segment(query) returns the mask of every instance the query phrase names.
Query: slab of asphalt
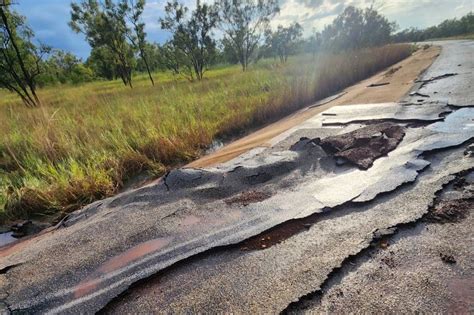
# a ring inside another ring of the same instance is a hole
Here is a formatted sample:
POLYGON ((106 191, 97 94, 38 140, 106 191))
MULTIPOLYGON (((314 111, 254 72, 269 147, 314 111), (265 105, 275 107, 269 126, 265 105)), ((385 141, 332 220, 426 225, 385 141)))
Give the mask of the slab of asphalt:
MULTIPOLYGON (((437 193, 474 167, 470 146, 474 135, 474 108, 451 106, 441 101, 431 100, 414 105, 409 101, 384 105, 387 110, 381 118, 380 106, 368 105, 355 122, 342 121, 352 109, 317 115, 271 140, 270 147, 257 148, 216 167, 179 169, 169 173, 158 182, 93 204, 73 214, 62 223, 62 227, 33 240, 27 245, 17 245, 0 251, 0 299, 6 311, 65 313, 92 313, 100 310, 114 312, 256 312, 298 311, 303 297, 320 291, 350 259, 364 253, 378 238, 395 233, 394 228, 417 223, 428 213, 437 193), (332 136, 333 141, 345 141, 347 134, 364 126, 371 126, 374 135, 365 134, 339 149, 353 157, 372 158, 367 171, 337 157, 334 152, 321 146, 321 138, 332 136), (364 148, 375 150, 370 144, 390 142, 392 128, 400 131, 395 147, 391 145, 381 154, 364 153, 364 148), (327 118, 340 119, 339 126, 323 126, 327 118)), ((469 66, 466 50, 473 51, 473 45, 460 42, 448 57, 469 66)), ((420 80, 430 75, 429 71, 420 80)))
POLYGON ((340 272, 328 281, 321 290, 305 297, 288 309, 288 313, 307 313, 311 314, 330 313, 407 313, 471 314, 474 309, 474 262, 472 229, 474 225, 474 217, 471 213, 474 209, 474 172, 465 176, 458 177, 463 181, 460 186, 458 181, 448 186, 436 199, 429 214, 418 225, 401 228, 396 235, 384 239, 383 248, 379 244, 343 267, 340 272), (442 209, 446 215, 439 217, 429 216, 438 209, 442 209))

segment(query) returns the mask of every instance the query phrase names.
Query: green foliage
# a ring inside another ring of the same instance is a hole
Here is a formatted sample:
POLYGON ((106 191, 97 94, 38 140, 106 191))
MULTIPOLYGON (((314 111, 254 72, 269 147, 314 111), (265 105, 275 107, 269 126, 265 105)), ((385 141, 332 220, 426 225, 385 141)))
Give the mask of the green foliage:
POLYGON ((368 47, 380 46, 391 42, 391 34, 396 28, 396 24, 388 21, 386 17, 380 15, 377 11, 372 8, 367 8, 363 10, 349 5, 331 24, 325 27, 321 34, 321 45, 323 49, 334 51, 358 49, 368 47))
POLYGON ((42 63, 42 66, 44 70, 38 78, 38 84, 41 86, 45 86, 53 84, 65 84, 70 83, 75 84, 87 82, 90 82, 95 79, 94 71, 90 68, 84 65, 81 60, 72 54, 59 50, 54 50, 47 60, 42 63))
POLYGON ((109 80, 112 80, 118 77, 117 70, 116 72, 117 67, 114 56, 110 49, 106 46, 101 46, 97 47, 93 47, 91 51, 90 55, 86 62, 86 66, 92 69, 95 75, 98 77, 109 80))
POLYGON ((42 45, 38 47, 32 43, 34 35, 33 31, 27 26, 24 17, 6 7, 0 6, 0 88, 4 88, 18 95, 26 106, 33 107, 40 105, 40 101, 36 94, 36 78, 43 71, 41 61, 44 55, 50 51, 49 47, 42 45))
POLYGON ((185 73, 191 81, 194 79, 193 73, 199 81, 201 80, 205 71, 211 63, 215 55, 216 44, 212 36, 212 32, 218 21, 218 15, 215 7, 205 4, 201 4, 199 0, 195 10, 189 13, 189 9, 175 0, 172 2, 168 2, 165 8, 165 17, 160 20, 162 28, 171 32, 173 37, 170 42, 166 45, 164 53, 166 57, 173 66, 169 68, 175 72, 180 73, 185 73))
POLYGON ((402 31, 394 35, 394 41, 399 42, 415 42, 424 41, 429 39, 444 38, 457 36, 470 34, 474 34, 474 12, 470 12, 464 16, 459 19, 448 19, 436 26, 434 26, 421 30, 414 28, 409 28, 402 31))
POLYGON ((145 26, 141 18, 144 10, 145 4, 145 0, 121 0, 120 5, 126 13, 128 20, 133 26, 133 32, 127 36, 135 49, 139 52, 140 60, 145 67, 152 85, 155 84, 151 73, 151 69, 147 53, 147 49, 145 26))
POLYGON ((217 0, 216 2, 219 12, 219 28, 224 34, 224 47, 233 51, 232 57, 237 59, 245 72, 250 62, 258 57, 257 51, 265 30, 267 29, 271 18, 279 12, 278 0, 217 0))
MULTIPOLYGON (((148 66, 151 72, 159 70, 166 70, 166 67, 162 67, 162 57, 160 53, 160 45, 154 43, 150 43, 146 42, 144 48, 144 54, 148 63, 148 66)), ((140 58, 137 62, 136 70, 140 72, 147 72, 147 67, 143 58, 140 58)))
POLYGON ((287 27, 279 25, 276 31, 267 30, 265 33, 266 41, 265 39, 268 55, 273 56, 278 56, 282 63, 287 61, 289 55, 296 52, 300 43, 301 38, 303 30, 301 26, 297 23, 294 23, 287 27))
POLYGON ((132 72, 134 61, 134 51, 133 46, 129 41, 131 31, 127 24, 126 20, 129 9, 127 5, 122 2, 118 4, 111 0, 100 1, 96 0, 84 0, 79 4, 71 3, 71 20, 69 24, 73 31, 84 34, 89 43, 92 48, 107 47, 108 52, 112 57, 114 61, 115 70, 122 80, 124 84, 132 87, 132 72))

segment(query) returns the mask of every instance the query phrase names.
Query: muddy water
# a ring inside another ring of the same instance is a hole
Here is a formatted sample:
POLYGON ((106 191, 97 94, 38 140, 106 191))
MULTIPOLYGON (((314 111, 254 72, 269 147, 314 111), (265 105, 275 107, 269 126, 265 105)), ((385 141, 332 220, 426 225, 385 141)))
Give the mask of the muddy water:
POLYGON ((214 139, 209 147, 205 152, 205 154, 210 154, 215 152, 222 148, 223 148, 226 143, 223 140, 219 139, 214 139))

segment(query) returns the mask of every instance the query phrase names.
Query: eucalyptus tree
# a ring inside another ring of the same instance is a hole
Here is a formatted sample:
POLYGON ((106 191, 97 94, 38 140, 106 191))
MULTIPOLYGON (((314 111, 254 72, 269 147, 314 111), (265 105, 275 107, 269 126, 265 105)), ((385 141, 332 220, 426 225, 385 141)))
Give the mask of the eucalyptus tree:
POLYGON ((106 47, 113 57, 117 72, 125 85, 132 87, 132 71, 134 60, 134 51, 133 46, 128 41, 131 31, 127 23, 128 6, 117 4, 112 0, 106 0, 102 1, 94 0, 83 0, 79 3, 71 3, 71 20, 69 24, 73 31, 84 34, 88 42, 93 49, 100 47, 106 47))
POLYGON ((167 45, 167 50, 175 51, 180 58, 178 59, 174 58, 173 62, 183 62, 176 68, 181 73, 185 73, 190 74, 189 79, 193 81, 195 75, 198 80, 202 79, 205 71, 211 63, 215 55, 216 43, 213 37, 213 31, 218 22, 218 14, 214 5, 201 4, 199 0, 197 1, 195 10, 191 11, 187 7, 175 0, 171 2, 168 2, 165 8, 165 17, 160 19, 162 29, 172 32, 172 38, 167 45))
POLYGON ((289 55, 295 52, 302 37, 303 29, 300 24, 295 22, 287 27, 280 25, 278 26, 276 32, 269 29, 265 32, 266 40, 266 45, 270 50, 272 54, 278 56, 281 62, 283 63, 287 61, 289 55))
POLYGON ((132 44, 138 52, 142 61, 145 66, 147 72, 152 85, 154 85, 154 81, 151 73, 150 64, 147 53, 147 44, 146 39, 145 24, 142 19, 142 15, 144 11, 145 4, 146 4, 145 0, 122 0, 120 5, 124 7, 124 10, 128 12, 128 22, 132 25, 133 29, 133 33, 129 37, 132 44))
POLYGON ((219 10, 219 28, 224 34, 224 40, 230 44, 242 67, 244 72, 252 60, 257 56, 256 52, 263 37, 264 33, 268 26, 271 18, 275 16, 279 11, 278 0, 217 0, 216 4, 219 10))
POLYGON ((24 17, 11 10, 9 1, 3 0, 0 4, 0 87, 15 93, 20 97, 25 105, 29 107, 36 107, 42 105, 36 91, 36 77, 42 73, 42 58, 50 51, 49 47, 43 45, 35 46, 32 41, 34 36, 33 31, 28 26, 24 17))
POLYGON ((322 32, 322 40, 323 48, 336 51, 357 49, 387 44, 391 41, 391 35, 396 28, 396 24, 390 21, 371 7, 364 10, 349 5, 341 14, 337 16, 331 24, 326 26, 322 32))

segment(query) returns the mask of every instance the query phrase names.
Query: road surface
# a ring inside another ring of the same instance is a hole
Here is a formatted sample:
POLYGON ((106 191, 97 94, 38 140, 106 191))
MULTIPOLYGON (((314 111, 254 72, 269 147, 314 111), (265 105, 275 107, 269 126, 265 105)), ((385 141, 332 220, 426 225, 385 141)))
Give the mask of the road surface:
POLYGON ((265 146, 256 146, 229 161, 204 168, 189 167, 172 171, 157 182, 90 205, 71 215, 56 229, 26 242, 15 244, 0 251, 0 301, 3 310, 48 313, 152 313, 221 313, 382 312, 423 312, 472 311, 474 254, 472 211, 474 194, 474 87, 474 41, 451 41, 435 43, 442 46, 441 54, 417 82, 409 95, 398 102, 330 106, 271 139, 265 146))

